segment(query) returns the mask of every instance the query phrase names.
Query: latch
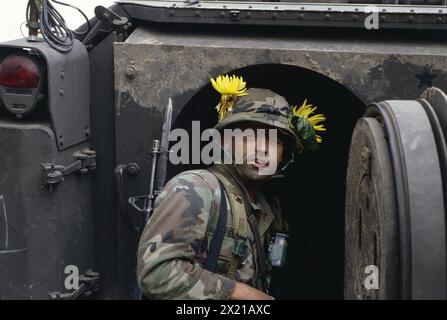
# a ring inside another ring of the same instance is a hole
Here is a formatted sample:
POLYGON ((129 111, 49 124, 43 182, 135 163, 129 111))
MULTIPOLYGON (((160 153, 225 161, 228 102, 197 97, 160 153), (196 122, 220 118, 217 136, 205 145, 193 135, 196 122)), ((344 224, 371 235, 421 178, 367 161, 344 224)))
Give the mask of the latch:
POLYGON ((74 291, 70 293, 65 293, 55 292, 49 293, 50 299, 57 300, 74 300, 84 298, 88 298, 92 296, 96 292, 100 291, 99 274, 92 270, 88 270, 84 274, 79 276, 79 288, 74 291))
POLYGON ((239 21, 240 19, 240 10, 230 10, 230 16, 232 21, 239 21))
POLYGON ((96 169, 96 152, 92 150, 88 149, 83 149, 85 150, 75 152, 73 156, 75 162, 69 166, 57 165, 50 163, 41 163, 45 171, 45 179, 43 187, 47 187, 51 193, 57 184, 63 183, 65 179, 64 177, 73 173, 87 174, 91 171, 96 169))
POLYGON ((192 5, 196 4, 200 2, 200 0, 184 0, 184 2, 188 5, 192 5))

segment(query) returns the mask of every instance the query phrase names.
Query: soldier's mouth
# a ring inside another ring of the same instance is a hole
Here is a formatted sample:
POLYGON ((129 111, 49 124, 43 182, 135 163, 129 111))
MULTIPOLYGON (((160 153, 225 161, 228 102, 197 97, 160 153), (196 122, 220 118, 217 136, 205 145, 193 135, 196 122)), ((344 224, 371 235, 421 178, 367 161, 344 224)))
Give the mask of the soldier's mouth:
POLYGON ((257 159, 253 162, 253 165, 258 168, 264 168, 268 167, 268 161, 264 161, 257 159))

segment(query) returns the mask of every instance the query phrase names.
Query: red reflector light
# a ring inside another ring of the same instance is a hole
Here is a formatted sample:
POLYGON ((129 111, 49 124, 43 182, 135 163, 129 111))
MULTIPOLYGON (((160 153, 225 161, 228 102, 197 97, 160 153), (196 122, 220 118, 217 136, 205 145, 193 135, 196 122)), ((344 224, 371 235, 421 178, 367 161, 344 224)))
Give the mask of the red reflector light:
POLYGON ((0 66, 0 85, 2 86, 16 88, 29 88, 31 89, 39 87, 40 75, 39 70, 36 64, 30 59, 26 57, 22 56, 10 56, 4 60, 0 66))

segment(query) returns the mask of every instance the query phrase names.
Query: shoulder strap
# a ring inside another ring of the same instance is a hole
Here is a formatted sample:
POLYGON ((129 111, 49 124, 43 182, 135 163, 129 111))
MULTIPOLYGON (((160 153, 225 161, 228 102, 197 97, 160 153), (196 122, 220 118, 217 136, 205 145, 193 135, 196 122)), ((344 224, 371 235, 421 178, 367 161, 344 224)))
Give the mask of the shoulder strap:
POLYGON ((272 209, 275 216, 275 218, 273 222, 273 227, 275 232, 287 233, 289 229, 287 221, 284 219, 282 210, 280 202, 278 197, 274 197, 272 201, 271 208, 272 209))
POLYGON ((235 246, 233 249, 233 259, 229 263, 229 267, 227 273, 228 278, 235 279, 237 268, 239 264, 242 252, 243 245, 248 237, 247 214, 246 207, 243 198, 235 184, 229 180, 226 176, 219 172, 215 166, 209 169, 217 178, 227 193, 231 209, 232 219, 232 226, 235 237, 235 246))
POLYGON ((234 183, 230 182, 226 176, 222 174, 218 171, 211 168, 211 172, 216 175, 216 176, 223 186, 224 187, 229 199, 232 215, 232 226, 236 236, 242 239, 246 239, 248 235, 247 230, 247 214, 246 209, 243 198, 239 190, 234 183))
POLYGON ((217 225, 212 238, 209 251, 203 265, 204 268, 211 272, 214 272, 216 268, 217 262, 223 241, 226 229, 227 219, 227 205, 225 196, 225 192, 221 182, 219 181, 220 190, 221 196, 221 200, 217 225))
MULTIPOLYGON (((213 235, 209 247, 207 256, 202 266, 209 271, 216 272, 217 264, 227 227, 227 222, 228 210, 226 197, 230 202, 232 221, 232 228, 238 238, 243 237, 244 241, 247 237, 247 227, 244 219, 245 215, 245 209, 242 203, 236 202, 236 199, 242 199, 237 197, 237 191, 227 187, 231 185, 222 175, 218 175, 214 170, 199 170, 194 172, 201 176, 207 182, 210 187, 215 184, 213 178, 218 182, 220 193, 220 203, 215 199, 215 208, 212 212, 208 222, 207 235, 212 230, 213 235), (239 212, 236 218, 234 212, 239 212)), ((234 280, 239 263, 240 255, 234 255, 232 260, 229 263, 229 267, 226 276, 234 280)), ((232 253, 238 253, 239 239, 235 239, 236 243, 232 253)))
MULTIPOLYGON (((257 223, 254 216, 251 211, 249 200, 245 194, 241 192, 237 186, 238 184, 232 177, 228 177, 220 172, 220 167, 211 167, 212 171, 218 178, 222 180, 224 187, 231 192, 233 196, 229 196, 232 207, 233 221, 237 217, 237 235, 243 234, 246 239, 247 235, 247 220, 250 225, 252 232, 254 236, 257 249, 257 255, 256 253, 258 271, 260 277, 256 277, 256 287, 261 290, 265 290, 266 288, 264 280, 268 272, 268 266, 266 261, 263 243, 257 227, 257 223)), ((234 261, 230 267, 229 275, 236 271, 236 267, 234 261)))

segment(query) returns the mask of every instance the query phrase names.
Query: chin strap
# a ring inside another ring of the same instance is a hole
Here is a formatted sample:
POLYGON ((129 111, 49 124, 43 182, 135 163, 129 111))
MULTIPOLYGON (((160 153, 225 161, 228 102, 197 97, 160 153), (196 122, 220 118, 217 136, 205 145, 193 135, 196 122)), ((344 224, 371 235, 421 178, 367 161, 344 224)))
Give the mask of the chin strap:
POLYGON ((291 156, 287 162, 283 165, 281 169, 278 170, 275 174, 275 175, 280 174, 286 170, 289 166, 290 165, 294 163, 295 161, 295 157, 293 152, 291 155, 291 156))

